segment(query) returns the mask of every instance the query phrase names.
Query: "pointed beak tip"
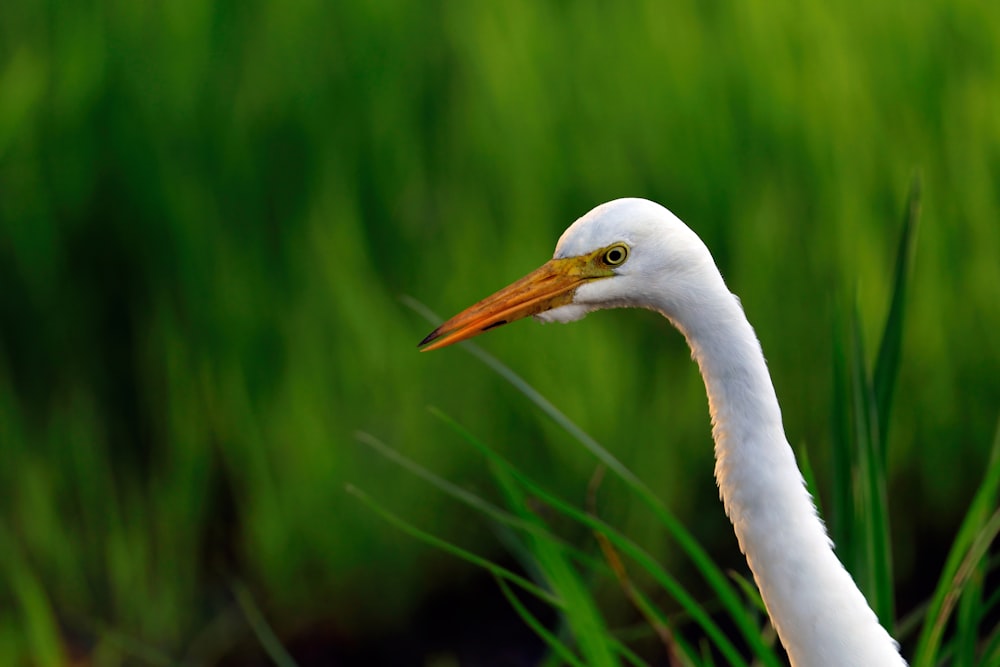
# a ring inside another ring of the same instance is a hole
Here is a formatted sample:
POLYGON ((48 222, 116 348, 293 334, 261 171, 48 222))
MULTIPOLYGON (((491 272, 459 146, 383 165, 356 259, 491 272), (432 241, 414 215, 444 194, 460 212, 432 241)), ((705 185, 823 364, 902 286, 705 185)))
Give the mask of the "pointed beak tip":
POLYGON ((417 346, 420 351, 428 351, 427 346, 440 336, 437 329, 429 334, 420 341, 417 346))

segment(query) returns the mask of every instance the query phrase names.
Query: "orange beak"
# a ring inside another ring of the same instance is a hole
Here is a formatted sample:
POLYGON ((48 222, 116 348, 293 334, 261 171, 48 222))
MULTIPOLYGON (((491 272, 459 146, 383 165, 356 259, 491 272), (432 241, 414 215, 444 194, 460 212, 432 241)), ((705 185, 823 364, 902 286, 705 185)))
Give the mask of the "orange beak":
POLYGON ((450 345, 519 319, 571 303, 577 287, 585 281, 598 277, 593 270, 592 257, 575 257, 551 260, 524 277, 458 314, 441 325, 419 343, 422 351, 429 351, 450 345))

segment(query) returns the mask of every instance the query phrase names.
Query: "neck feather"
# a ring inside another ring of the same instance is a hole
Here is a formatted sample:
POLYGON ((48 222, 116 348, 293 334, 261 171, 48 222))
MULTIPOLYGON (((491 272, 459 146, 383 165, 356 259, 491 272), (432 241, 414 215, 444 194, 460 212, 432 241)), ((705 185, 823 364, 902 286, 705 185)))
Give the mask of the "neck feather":
POLYGON ((720 277, 712 289, 680 313, 675 306, 661 309, 685 335, 705 382, 713 426, 716 461, 715 473, 724 505, 774 625, 794 667, 905 665, 894 640, 881 626, 857 586, 833 552, 832 545, 808 493, 783 430, 780 409, 759 342, 736 297, 728 292, 720 277))

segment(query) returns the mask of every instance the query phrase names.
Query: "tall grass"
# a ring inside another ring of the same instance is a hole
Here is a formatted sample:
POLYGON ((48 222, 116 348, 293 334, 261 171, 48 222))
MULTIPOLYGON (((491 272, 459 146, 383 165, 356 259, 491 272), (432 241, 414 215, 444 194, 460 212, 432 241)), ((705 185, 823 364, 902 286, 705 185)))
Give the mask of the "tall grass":
MULTIPOLYGON (((449 357, 412 354, 424 322, 397 299, 404 292, 436 305, 465 303, 535 264, 568 222, 600 201, 633 194, 661 201, 698 228, 743 299, 765 346, 793 442, 808 444, 818 479, 829 475, 830 333, 837 294, 855 291, 860 333, 874 346, 893 279, 884 269, 901 191, 915 163, 924 167, 926 225, 910 294, 905 358, 895 392, 885 467, 891 500, 913 511, 893 516, 895 576, 912 598, 932 591, 922 573, 958 522, 986 460, 997 404, 1000 261, 1000 55, 993 27, 1000 23, 1000 3, 951 0, 717 6, 694 0, 626 4, 288 1, 121 3, 53 0, 0 3, 0 489, 0 664, 57 664, 82 654, 113 662, 209 661, 258 642, 229 582, 243 581, 278 636, 367 645, 406 626, 423 602, 456 583, 436 554, 374 522, 341 488, 353 480, 412 521, 485 553, 494 541, 420 481, 357 449, 352 433, 367 430, 449 477, 486 485, 490 479, 475 449, 456 447, 422 408, 432 402, 495 445, 553 441, 559 430, 497 376, 449 357)), ((711 466, 699 382, 681 346, 639 314, 591 318, 571 329, 495 333, 490 345, 530 381, 631 470, 664 470, 657 495, 714 555, 732 550, 731 535, 711 522, 712 485, 687 483, 711 466), (612 365, 620 370, 619 394, 609 399, 590 390, 612 365), (651 363, 623 363, 620 349, 668 348, 651 363), (669 421, 680 448, 646 447, 669 421), (666 376, 672 391, 651 391, 666 376)), ((538 447, 517 454, 518 468, 565 497, 590 473, 594 455, 585 449, 538 447)), ((609 474, 601 494, 623 499, 611 519, 662 563, 672 557, 642 500, 609 474)))

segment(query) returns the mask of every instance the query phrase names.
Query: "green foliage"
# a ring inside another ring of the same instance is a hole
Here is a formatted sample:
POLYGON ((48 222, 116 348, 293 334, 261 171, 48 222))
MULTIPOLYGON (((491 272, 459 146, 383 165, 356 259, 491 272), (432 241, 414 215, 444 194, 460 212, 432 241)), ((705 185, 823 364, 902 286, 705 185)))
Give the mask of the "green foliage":
MULTIPOLYGON (((561 433, 497 376, 447 356, 415 353, 425 324, 398 300, 403 292, 449 312, 542 262, 565 225, 595 204, 617 196, 645 196, 666 203, 704 237, 763 339, 792 441, 807 444, 819 480, 839 465, 828 429, 831 323, 839 309, 828 294, 855 292, 862 339, 872 340, 894 282, 884 269, 902 189, 915 165, 923 174, 921 249, 908 291, 905 358, 894 393, 874 395, 878 417, 891 508, 894 573, 912 592, 930 591, 923 554, 952 535, 982 471, 997 409, 1000 248, 1000 56, 993 29, 1000 21, 997 3, 940 0, 908 6, 851 0, 837 5, 717 6, 691 0, 614 5, 531 2, 223 2, 109 3, 52 1, 0 5, 0 519, 0 663, 50 664, 86 652, 106 663, 212 661, 254 636, 229 583, 243 580, 279 638, 334 623, 347 638, 403 625, 423 599, 453 580, 420 543, 387 532, 342 489, 354 481, 417 524, 489 554, 498 548, 494 534, 472 531, 445 496, 423 499, 426 486, 355 445, 356 429, 400 445, 445 478, 480 487, 492 479, 474 450, 453 446, 423 407, 432 402, 517 460, 518 468, 568 498, 594 462, 585 448, 557 448, 561 433)), ((710 450, 699 380, 678 339, 647 312, 592 317, 572 327, 497 331, 489 345, 619 460, 713 556, 733 551, 708 475, 710 450)), ((647 499, 636 493, 609 517, 659 562, 670 562, 698 600, 717 586, 662 541, 647 499)), ((824 504, 835 517, 852 508, 834 486, 824 504)), ((623 478, 610 476, 606 494, 629 490, 623 478)))
POLYGON ((996 558, 991 565, 987 557, 989 549, 1000 533, 1000 511, 997 507, 1000 500, 1000 425, 999 423, 985 476, 979 488, 951 547, 948 558, 928 610, 913 662, 915 667, 938 664, 946 626, 950 616, 958 603, 961 617, 953 644, 957 646, 954 652, 963 657, 954 664, 992 664, 998 654, 996 638, 1000 635, 1000 628, 995 627, 990 638, 993 644, 980 656, 975 655, 980 642, 978 627, 987 621, 988 614, 1000 607, 1000 598, 995 591, 991 599, 983 600, 983 580, 988 571, 996 570, 996 558))
POLYGON ((865 367, 865 352, 856 307, 850 322, 850 343, 846 352, 842 334, 835 333, 834 360, 836 396, 833 403, 835 466, 835 507, 838 519, 834 531, 840 555, 847 561, 883 625, 890 628, 895 618, 893 589, 891 542, 888 521, 888 498, 886 484, 887 449, 891 401, 899 372, 908 279, 913 262, 920 201, 919 180, 915 178, 911 185, 896 261, 894 286, 874 370, 870 374, 865 367))

